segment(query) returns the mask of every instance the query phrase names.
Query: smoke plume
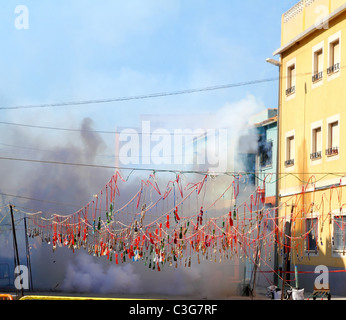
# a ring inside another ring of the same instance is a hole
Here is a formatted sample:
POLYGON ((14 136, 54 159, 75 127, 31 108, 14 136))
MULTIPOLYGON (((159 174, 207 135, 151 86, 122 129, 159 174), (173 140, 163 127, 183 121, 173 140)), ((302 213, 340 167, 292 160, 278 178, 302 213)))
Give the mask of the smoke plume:
MULTIPOLYGON (((145 267, 143 261, 133 262, 118 265, 105 259, 91 256, 82 250, 73 254, 65 248, 59 248, 53 253, 50 245, 37 237, 30 240, 34 290, 62 290, 66 292, 75 292, 93 294, 121 294, 187 296, 202 298, 228 297, 239 293, 239 288, 243 275, 243 263, 239 260, 235 262, 230 260, 218 262, 203 259, 199 265, 195 256, 193 257, 191 268, 167 266, 158 272, 145 267)), ((9 194, 26 196, 23 198, 4 197, 3 202, 10 201, 23 210, 28 212, 41 211, 46 213, 71 214, 89 202, 92 195, 97 193, 115 172, 111 170, 88 167, 80 167, 55 164, 19 163, 15 161, 4 161, 0 169, 0 174, 3 179, 10 182, 0 192, 9 194)), ((18 149, 14 152, 13 147, 5 148, 6 156, 19 153, 24 158, 32 157, 38 160, 50 160, 58 162, 114 164, 114 158, 111 162, 99 156, 105 153, 115 153, 112 149, 115 143, 108 144, 101 135, 92 131, 94 122, 89 118, 84 118, 80 125, 81 131, 70 136, 57 145, 53 145, 42 137, 32 136, 20 127, 9 137, 9 144, 14 146, 25 140, 30 149, 18 149)), ((263 106, 251 96, 238 103, 227 104, 205 123, 193 124, 195 126, 231 128, 231 144, 235 144, 243 128, 239 123, 245 123, 249 114, 259 111, 263 106)), ((125 187, 125 201, 138 191, 140 178, 147 178, 147 173, 134 172, 125 187)), ((213 202, 229 181, 221 179, 216 183, 211 182, 204 201, 213 202)), ((216 216, 227 213, 232 203, 225 201, 208 214, 216 216)), ((163 187, 170 178, 161 175, 159 181, 163 187)), ((235 159, 234 155, 230 151, 229 158, 232 170, 235 159)), ((244 188, 242 196, 245 200, 251 190, 244 188)), ((24 236, 19 234, 19 243, 23 248, 24 236)), ((1 246, 0 259, 5 254, 1 246)), ((11 254, 12 249, 5 250, 11 254)))

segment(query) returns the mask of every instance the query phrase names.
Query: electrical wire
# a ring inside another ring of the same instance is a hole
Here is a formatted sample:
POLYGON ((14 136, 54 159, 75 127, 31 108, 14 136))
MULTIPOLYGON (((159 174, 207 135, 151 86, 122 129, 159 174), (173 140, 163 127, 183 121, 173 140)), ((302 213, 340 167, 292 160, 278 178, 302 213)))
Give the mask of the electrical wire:
POLYGON ((180 95, 196 93, 201 92, 213 91, 238 87, 245 86, 262 83, 277 81, 278 77, 273 78, 269 78, 249 81, 230 84, 212 86, 208 87, 193 89, 188 89, 177 91, 155 93, 149 94, 132 96, 112 98, 106 99, 101 99, 78 101, 61 102, 53 103, 42 104, 32 105, 20 105, 9 107, 0 107, 0 110, 30 109, 39 108, 61 107, 66 106, 74 106, 91 104, 95 104, 116 102, 120 102, 134 100, 139 100, 162 97, 180 95))
MULTIPOLYGON (((212 172, 204 171, 187 170, 167 169, 146 168, 124 167, 120 167, 112 165, 113 166, 107 165, 102 165, 82 163, 77 163, 57 161, 42 160, 30 159, 19 158, 7 157, 0 157, 0 160, 19 161, 23 162, 40 163, 46 164, 67 165, 72 166, 87 167, 107 169, 131 170, 138 171, 149 171, 156 172, 183 173, 206 174, 210 173, 212 172)), ((213 174, 233 174, 237 172, 218 172, 212 171, 213 174)))
POLYGON ((39 199, 31 197, 25 196, 15 195, 7 193, 2 193, 1 191, 0 195, 8 197, 12 197, 25 200, 28 200, 42 202, 51 204, 67 206, 79 208, 81 206, 79 205, 73 204, 61 202, 47 200, 39 199))
MULTIPOLYGON (((196 174, 200 174, 207 175, 205 174, 222 175, 239 175, 240 171, 224 171, 220 172, 209 170, 190 170, 170 169, 166 169, 133 167, 121 167, 113 165, 105 165, 82 163, 77 163, 58 161, 41 160, 9 157, 0 157, 0 160, 16 161, 49 164, 64 165, 96 168, 125 170, 138 171, 166 172, 169 173, 196 174)), ((341 177, 345 177, 345 172, 309 172, 309 174, 314 175, 325 175, 324 177, 331 175, 341 177)), ((307 172, 289 172, 291 173, 283 172, 270 172, 270 175, 277 175, 294 176, 301 181, 302 181, 299 176, 307 172)), ((263 171, 259 170, 260 171, 242 171, 241 174, 244 175, 256 175, 263 174, 263 171)), ((274 183, 277 181, 275 180, 268 183, 274 183)), ((258 177, 255 177, 261 180, 263 180, 258 177)))
MULTIPOLYGON (((64 131, 81 133, 85 132, 86 133, 111 134, 121 134, 121 131, 116 131, 94 130, 77 129, 71 128, 65 128, 49 126, 44 126, 28 124, 16 123, 10 122, 0 121, 0 124, 6 125, 23 127, 39 129, 51 130, 64 131)), ((169 135, 180 136, 193 136, 195 137, 200 136, 204 136, 204 134, 189 132, 186 130, 181 133, 179 129, 174 132, 145 132, 137 131, 132 133, 130 132, 125 132, 126 136, 137 135, 149 135, 154 136, 152 135, 164 136, 169 135)), ((136 128, 133 129, 136 130, 136 128)), ((204 133, 207 134, 207 132, 204 133)), ((125 128, 128 129, 130 128, 125 128)), ((228 128, 223 128, 226 129, 228 128)))
MULTIPOLYGON (((140 100, 163 97, 197 93, 199 92, 203 92, 220 90, 252 85, 257 84, 278 81, 288 77, 280 77, 282 78, 277 77, 260 79, 236 83, 199 88, 181 90, 179 91, 163 92, 148 94, 132 96, 111 98, 107 99, 82 100, 80 101, 71 101, 51 103, 31 105, 27 105, 7 106, 0 107, 0 110, 32 109, 39 108, 48 108, 70 106, 76 106, 92 104, 96 104, 116 102, 120 102, 134 100, 140 100)), ((304 73, 296 74, 296 77, 312 75, 312 72, 306 72, 304 73)), ((345 68, 346 66, 340 66, 340 68, 345 68)))

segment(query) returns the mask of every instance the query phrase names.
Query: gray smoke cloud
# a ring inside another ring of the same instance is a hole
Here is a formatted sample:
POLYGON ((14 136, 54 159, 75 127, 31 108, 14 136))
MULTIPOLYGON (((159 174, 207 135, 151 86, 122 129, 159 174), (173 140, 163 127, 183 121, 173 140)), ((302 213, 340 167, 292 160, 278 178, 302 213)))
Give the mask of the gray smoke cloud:
POLYGON ((131 264, 127 264, 120 266, 109 265, 107 266, 92 259, 92 256, 86 254, 86 253, 82 253, 72 262, 67 262, 66 275, 61 286, 62 291, 72 292, 106 294, 114 293, 127 294, 141 293, 142 283, 141 275, 135 273, 134 268, 131 264))
MULTIPOLYGON (((63 165, 25 162, 10 160, 2 160, 0 168, 1 180, 7 183, 2 183, 0 189, 2 205, 14 204, 18 247, 21 262, 26 263, 25 252, 25 242, 23 220, 23 216, 20 211, 32 213, 40 210, 48 216, 54 213, 65 215, 73 213, 90 200, 90 195, 97 193, 112 173, 111 170, 63 165), (20 196, 14 198, 10 195, 20 196)), ((11 158, 17 158, 76 163, 99 163, 98 154, 107 153, 106 145, 101 136, 92 132, 93 124, 89 117, 81 120, 80 129, 84 131, 72 133, 68 137, 62 136, 57 138, 59 143, 54 146, 51 139, 35 135, 35 132, 19 127, 12 128, 8 131, 4 131, 2 137, 6 139, 6 144, 2 144, 1 151, 2 155, 11 158)), ((61 253, 53 256, 50 249, 37 237, 30 240, 34 281, 36 288, 52 288, 59 282, 64 268, 62 264, 56 269, 57 261, 65 260, 61 253)), ((2 217, 0 240, 0 259, 6 259, 6 263, 13 262, 13 252, 11 222, 8 208, 4 207, 0 213, 0 221, 2 217)), ((65 259, 69 259, 68 254, 65 259)))
MULTIPOLYGON (((203 298, 223 298, 237 294, 242 281, 244 264, 240 259, 232 260, 212 261, 201 256, 199 265, 195 254, 192 258, 191 268, 180 266, 164 266, 160 272, 150 269, 141 261, 116 265, 102 257, 93 257, 83 250, 72 252, 66 248, 58 248, 53 254, 51 245, 37 237, 30 240, 34 290, 57 290, 93 294, 120 294, 184 296, 203 298)), ((10 201, 20 208, 29 208, 31 212, 37 210, 47 213, 70 214, 76 211, 90 201, 91 196, 100 190, 114 173, 112 170, 60 165, 21 163, 8 161, 3 161, 0 170, 1 177, 9 182, 5 188, 4 183, 0 191, 17 195, 24 195, 29 198, 50 200, 50 202, 5 197, 3 203, 10 201), (59 202, 70 205, 58 205, 59 202)), ((99 155, 114 153, 112 138, 110 143, 105 141, 104 137, 93 131, 93 120, 85 117, 80 124, 81 132, 75 133, 67 139, 59 140, 58 145, 52 145, 43 138, 28 134, 24 129, 20 128, 8 135, 8 145, 17 146, 24 140, 30 149, 21 149, 5 148, 3 153, 9 156, 20 153, 23 157, 77 163, 93 163, 113 165, 115 159, 103 158, 99 155)), ((204 127, 209 128, 213 126, 223 127, 227 126, 226 115, 230 119, 232 130, 232 145, 236 142, 243 127, 239 124, 247 121, 247 115, 260 110, 263 106, 251 96, 235 104, 226 104, 212 119, 213 123, 205 121, 204 127), (217 117, 223 120, 217 123, 217 117), (247 111, 244 117, 244 107, 247 111)), ((124 186, 124 203, 137 192, 140 186, 139 181, 148 177, 148 173, 134 172, 129 180, 124 186)), ((204 202, 212 203, 230 182, 229 177, 219 178, 218 183, 210 181, 204 202)), ((226 200, 209 212, 209 216, 215 216, 227 213, 232 203, 226 200)), ((238 201, 246 200, 253 190, 245 184, 238 201)), ((0 256, 11 256, 13 248, 1 246, 0 256)), ((171 177, 163 174, 158 177, 162 189, 171 177)), ((202 176, 188 176, 191 181, 198 182, 202 176)), ((23 248, 24 240, 23 235, 19 235, 19 242, 23 248)), ((230 153, 231 170, 235 160, 230 153)))

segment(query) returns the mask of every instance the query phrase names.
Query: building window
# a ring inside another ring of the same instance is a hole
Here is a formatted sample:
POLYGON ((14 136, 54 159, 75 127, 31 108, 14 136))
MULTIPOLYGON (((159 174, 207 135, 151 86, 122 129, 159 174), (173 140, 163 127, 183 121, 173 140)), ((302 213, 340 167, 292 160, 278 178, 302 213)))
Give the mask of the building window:
POLYGON ((315 82, 316 82, 322 79, 323 77, 323 50, 322 48, 314 52, 314 63, 312 81, 315 82))
POLYGON ((310 159, 313 160, 320 159, 322 156, 322 131, 321 127, 317 127, 312 129, 312 151, 310 155, 310 159))
POLYGON ((294 165, 295 151, 295 146, 294 135, 293 135, 286 137, 286 157, 285 164, 286 166, 290 166, 294 165))
POLYGON ((296 88, 296 69, 297 65, 296 62, 296 58, 292 58, 292 59, 286 62, 286 68, 285 66, 286 76, 286 99, 287 101, 292 99, 295 98, 296 88))
POLYGON ((295 64, 291 64, 293 65, 288 66, 287 71, 287 84, 286 95, 290 95, 294 93, 295 93, 296 79, 296 71, 295 64))
POLYGON ((335 215, 333 218, 333 230, 332 243, 333 251, 338 252, 343 252, 345 255, 346 236, 345 232, 346 218, 345 216, 340 214, 341 215, 335 215))
POLYGON ((327 71, 328 77, 328 81, 333 79, 334 78, 339 76, 341 71, 341 30, 328 38, 328 66, 327 71))
POLYGON ((338 39, 329 44, 329 66, 327 70, 327 74, 331 74, 339 71, 340 69, 340 43, 339 39, 338 39))
POLYGON ((305 250, 307 251, 311 251, 317 253, 318 230, 318 218, 316 217, 305 218, 307 237, 306 235, 305 250))
POLYGON ((260 141, 259 150, 259 158, 260 166, 263 167, 267 167, 272 165, 272 157, 273 141, 271 140, 267 140, 265 141, 260 141))
POLYGON ((334 121, 329 123, 328 124, 328 136, 326 154, 328 156, 333 156, 338 154, 339 152, 339 121, 334 121))

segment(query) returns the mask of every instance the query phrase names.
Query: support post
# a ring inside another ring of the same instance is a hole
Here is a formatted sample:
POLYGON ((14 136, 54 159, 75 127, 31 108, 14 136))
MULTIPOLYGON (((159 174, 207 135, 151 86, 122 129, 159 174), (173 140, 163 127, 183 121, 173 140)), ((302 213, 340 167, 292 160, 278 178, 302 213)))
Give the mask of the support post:
POLYGON ((28 238, 27 232, 27 228, 26 217, 24 217, 24 225, 25 233, 26 251, 27 263, 29 274, 30 279, 29 277, 30 282, 29 283, 30 291, 33 291, 32 275, 31 268, 30 254, 28 238))
MULTIPOLYGON (((9 205, 10 209, 11 217, 12 228, 13 238, 15 254, 15 261, 16 263, 15 268, 20 265, 20 261, 19 258, 17 242, 15 226, 14 222, 13 207, 12 205, 9 205)), ((24 295, 23 285, 21 288, 21 293, 23 297, 24 295)))
POLYGON ((298 274, 298 269, 296 265, 295 268, 295 275, 296 289, 299 289, 298 274))
MULTIPOLYGON (((290 240, 288 245, 285 244, 287 243, 286 240, 291 238, 286 238, 283 242, 284 244, 284 260, 285 258, 284 267, 283 278, 282 285, 281 296, 281 300, 283 300, 284 296, 284 291, 286 283, 286 277, 288 269, 288 264, 290 252, 290 240), (287 252, 286 257, 285 256, 285 251, 287 252), (287 249, 286 251, 285 249, 286 247, 287 249)), ((287 235, 290 237, 291 235, 291 225, 293 214, 294 209, 294 205, 292 205, 291 209, 291 213, 289 223, 289 231, 288 229, 286 233, 286 223, 284 227, 285 228, 284 233, 285 237, 287 235)))
MULTIPOLYGON (((255 296, 256 278, 257 270, 259 262, 259 257, 261 249, 261 240, 259 244, 257 244, 256 251, 255 259, 254 263, 253 276, 253 282, 251 290, 251 297, 253 300, 255 296)), ((257 238, 259 238, 260 231, 261 227, 263 211, 263 207, 260 211, 260 213, 258 216, 259 221, 258 226, 258 231, 257 238)))

